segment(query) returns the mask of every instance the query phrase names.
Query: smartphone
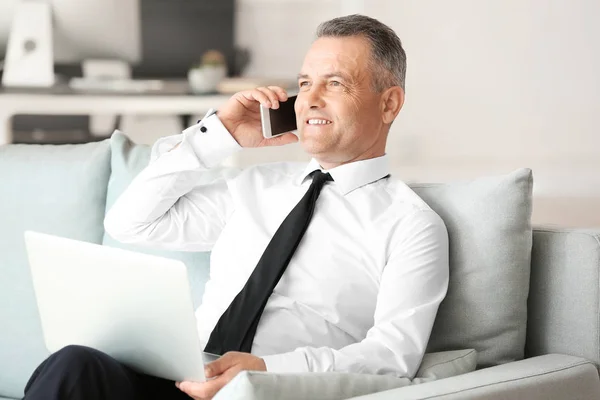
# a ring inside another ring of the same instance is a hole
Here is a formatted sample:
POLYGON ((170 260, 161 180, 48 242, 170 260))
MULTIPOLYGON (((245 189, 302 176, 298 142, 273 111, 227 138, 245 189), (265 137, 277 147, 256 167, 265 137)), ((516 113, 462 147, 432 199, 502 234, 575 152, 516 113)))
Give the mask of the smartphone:
POLYGON ((261 104, 260 109, 261 120, 263 135, 266 138, 272 138, 297 129, 296 116, 294 106, 297 96, 290 96, 286 102, 279 102, 279 109, 272 109, 265 107, 261 104))

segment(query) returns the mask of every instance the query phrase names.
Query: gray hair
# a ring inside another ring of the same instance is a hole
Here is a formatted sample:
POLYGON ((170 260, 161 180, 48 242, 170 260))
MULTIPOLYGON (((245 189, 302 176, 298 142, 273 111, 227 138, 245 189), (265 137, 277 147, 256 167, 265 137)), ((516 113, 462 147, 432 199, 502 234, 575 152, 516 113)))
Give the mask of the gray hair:
POLYGON ((357 14, 337 18, 321 23, 317 29, 317 38, 326 37, 347 37, 358 36, 366 38, 371 46, 372 59, 373 65, 372 78, 373 90, 380 92, 392 86, 400 86, 403 90, 405 86, 406 64, 406 55, 399 38, 390 27, 373 18, 357 14))

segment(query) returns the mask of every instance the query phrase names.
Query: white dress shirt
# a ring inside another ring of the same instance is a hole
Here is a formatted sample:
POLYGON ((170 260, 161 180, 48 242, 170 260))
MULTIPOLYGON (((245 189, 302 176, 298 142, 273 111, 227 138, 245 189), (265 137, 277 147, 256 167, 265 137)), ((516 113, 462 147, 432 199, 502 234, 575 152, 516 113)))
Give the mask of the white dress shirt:
MULTIPOLYGON (((412 378, 420 365, 439 305, 446 293, 448 282, 448 239, 445 225, 439 216, 403 182, 389 177, 388 156, 350 163, 328 170, 334 181, 326 184, 322 190, 311 222, 283 276, 266 304, 253 342, 252 353, 263 358, 269 372, 321 372, 330 371, 387 374, 412 378)), ((241 171, 215 167, 223 160, 241 148, 214 114, 178 135, 161 139, 153 148, 150 164, 134 180, 106 216, 105 225, 107 232, 120 241, 174 250, 211 251, 210 278, 206 285, 202 303, 196 312, 201 343, 205 345, 217 321, 244 285, 276 230, 310 186, 310 172, 321 168, 314 158, 310 163, 279 163, 253 166, 241 171)))

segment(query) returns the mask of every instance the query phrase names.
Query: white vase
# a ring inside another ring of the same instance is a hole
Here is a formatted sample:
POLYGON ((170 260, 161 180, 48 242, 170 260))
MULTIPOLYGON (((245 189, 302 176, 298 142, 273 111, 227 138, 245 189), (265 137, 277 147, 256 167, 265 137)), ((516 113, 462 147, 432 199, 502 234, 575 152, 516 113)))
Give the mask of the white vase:
POLYGON ((193 68, 188 71, 188 81, 192 92, 202 94, 215 92, 218 84, 222 79, 226 77, 227 71, 225 65, 208 65, 197 68, 193 68))

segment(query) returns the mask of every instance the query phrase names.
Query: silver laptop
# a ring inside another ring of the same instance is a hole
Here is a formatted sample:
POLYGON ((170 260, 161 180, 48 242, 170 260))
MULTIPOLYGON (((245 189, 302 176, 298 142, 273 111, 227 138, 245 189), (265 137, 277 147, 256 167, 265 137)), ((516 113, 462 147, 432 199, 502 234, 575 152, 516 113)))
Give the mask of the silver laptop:
POLYGON ((218 357, 202 352, 185 265, 181 261, 144 254, 28 231, 24 235, 45 343, 50 352, 55 352, 68 345, 83 345, 97 349, 139 372, 176 381, 188 380, 198 382, 204 382, 204 364, 218 357))

